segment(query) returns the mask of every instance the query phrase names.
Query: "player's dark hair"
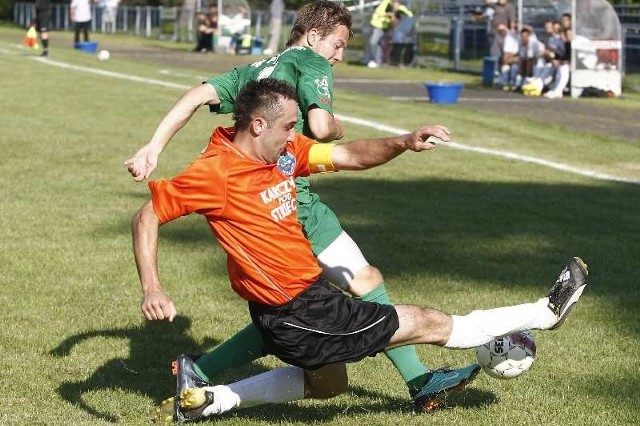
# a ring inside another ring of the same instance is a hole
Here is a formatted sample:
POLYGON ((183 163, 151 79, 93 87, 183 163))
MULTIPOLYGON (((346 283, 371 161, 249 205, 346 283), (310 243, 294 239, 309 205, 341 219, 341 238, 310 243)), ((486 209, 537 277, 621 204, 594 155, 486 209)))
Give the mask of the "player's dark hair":
POLYGON ((315 28, 319 33, 322 38, 333 32, 339 25, 343 25, 347 27, 349 31, 349 37, 354 36, 351 30, 352 24, 352 17, 350 11, 341 2, 337 2, 326 0, 319 0, 303 5, 298 12, 288 39, 286 46, 289 47, 295 45, 305 33, 315 28))
POLYGON ((269 127, 282 112, 283 106, 281 100, 287 100, 291 99, 296 100, 296 93, 294 88, 289 84, 281 80, 270 78, 267 78, 247 83, 236 98, 234 112, 235 127, 239 130, 244 130, 248 129, 253 119, 259 116, 265 118, 269 127))

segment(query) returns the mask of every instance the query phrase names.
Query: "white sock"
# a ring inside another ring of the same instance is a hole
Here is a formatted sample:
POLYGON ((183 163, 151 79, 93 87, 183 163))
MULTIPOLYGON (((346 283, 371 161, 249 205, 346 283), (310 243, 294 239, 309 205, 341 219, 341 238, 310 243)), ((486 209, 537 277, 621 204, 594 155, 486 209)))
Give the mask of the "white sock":
POLYGON ((558 93, 562 93, 564 89, 567 85, 569 81, 570 75, 570 68, 567 64, 559 65, 556 76, 557 80, 552 90, 554 92, 558 93))
POLYGON ((206 390, 214 393, 214 402, 202 412, 205 417, 226 412, 234 408, 244 408, 263 404, 276 403, 283 403, 304 399, 304 371, 296 367, 282 367, 227 385, 221 385, 210 387, 205 387, 206 390))
POLYGON ((472 348, 494 340, 499 337, 533 329, 548 329, 556 323, 557 319, 554 313, 547 306, 549 299, 545 297, 534 303, 523 304, 486 310, 477 310, 463 316, 452 316, 453 324, 451 335, 444 347, 461 349, 472 348))

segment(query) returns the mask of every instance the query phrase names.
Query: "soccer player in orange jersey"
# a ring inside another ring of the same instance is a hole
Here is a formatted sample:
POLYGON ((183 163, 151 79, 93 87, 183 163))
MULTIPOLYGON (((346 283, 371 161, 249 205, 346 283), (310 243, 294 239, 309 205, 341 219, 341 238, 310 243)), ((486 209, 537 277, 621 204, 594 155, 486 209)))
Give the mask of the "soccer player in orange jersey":
MULTIPOLYGON (((380 165, 409 150, 418 152, 433 149, 435 145, 427 140, 432 136, 448 142, 450 130, 440 125, 423 127, 402 136, 354 141, 344 144, 320 144, 295 132, 297 104, 293 87, 280 80, 269 78, 247 84, 236 100, 235 128, 217 128, 206 151, 174 179, 149 182, 152 198, 135 215, 133 221, 133 247, 143 292, 142 312, 148 320, 173 320, 177 310, 162 286, 157 267, 157 238, 160 225, 194 212, 202 214, 228 256, 227 265, 231 285, 235 292, 248 302, 252 320, 264 341, 264 351, 296 367, 284 367, 247 379, 236 386, 189 388, 163 405, 176 420, 194 419, 221 413, 233 408, 263 403, 284 402, 308 397, 327 398, 344 391, 347 384, 345 363, 358 361, 388 348, 412 344, 432 344, 449 348, 473 348, 498 337, 529 329, 553 329, 559 326, 586 286, 587 266, 578 258, 571 259, 549 294, 535 302, 454 316, 432 309, 409 305, 387 305, 368 302, 348 296, 321 278, 322 271, 296 217, 295 177, 317 172, 366 169, 380 165)), ((479 371, 472 365, 472 377, 479 371)))

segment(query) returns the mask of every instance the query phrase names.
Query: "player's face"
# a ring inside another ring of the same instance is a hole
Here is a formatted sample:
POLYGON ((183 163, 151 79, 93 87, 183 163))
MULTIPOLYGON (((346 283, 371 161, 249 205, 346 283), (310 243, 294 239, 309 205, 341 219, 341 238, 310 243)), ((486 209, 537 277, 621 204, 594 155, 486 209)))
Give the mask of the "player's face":
POLYGON ((319 39, 312 47, 314 51, 328 60, 332 66, 337 63, 343 61, 344 51, 348 45, 349 39, 349 31, 347 27, 343 25, 339 25, 333 32, 324 37, 319 39))
POLYGON ((269 164, 275 164, 285 150, 287 143, 293 141, 295 137, 295 127, 297 120, 297 102, 292 99, 283 101, 283 110, 279 117, 266 129, 263 140, 261 158, 269 164))

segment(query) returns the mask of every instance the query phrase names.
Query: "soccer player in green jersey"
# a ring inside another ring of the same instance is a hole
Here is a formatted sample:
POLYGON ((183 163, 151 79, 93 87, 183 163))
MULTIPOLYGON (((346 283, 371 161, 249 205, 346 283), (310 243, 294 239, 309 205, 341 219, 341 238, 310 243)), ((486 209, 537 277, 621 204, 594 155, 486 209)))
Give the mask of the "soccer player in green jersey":
MULTIPOLYGON (((343 130, 340 121, 334 117, 332 104, 333 88, 332 66, 342 61, 344 52, 351 37, 351 14, 345 6, 337 2, 322 0, 306 4, 299 10, 285 50, 277 55, 231 71, 213 78, 186 91, 162 120, 149 143, 124 163, 136 181, 147 179, 156 167, 159 155, 177 131, 187 123, 198 108, 207 105, 213 113, 224 114, 232 112, 236 97, 247 82, 268 77, 284 80, 295 88, 299 107, 298 131, 318 141, 327 142, 342 138, 343 130)), ((334 213, 310 190, 308 178, 297 178, 296 183, 298 217, 327 280, 365 301, 391 305, 380 271, 368 263, 357 245, 343 229, 334 213)), ((262 341, 255 327, 251 324, 210 352, 196 359, 182 354, 174 363, 174 372, 178 377, 178 393, 185 388, 201 386, 221 371, 248 363, 262 356, 262 341)), ((471 379, 480 368, 477 364, 457 370, 441 369, 431 371, 420 362, 414 346, 404 346, 385 351, 406 382, 416 410, 430 410, 445 395, 471 379)), ((170 317, 160 310, 157 320, 170 317)))

